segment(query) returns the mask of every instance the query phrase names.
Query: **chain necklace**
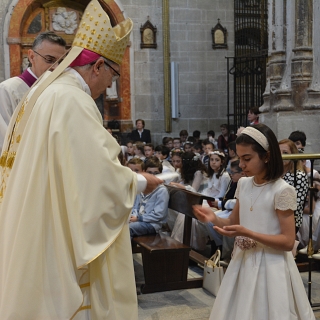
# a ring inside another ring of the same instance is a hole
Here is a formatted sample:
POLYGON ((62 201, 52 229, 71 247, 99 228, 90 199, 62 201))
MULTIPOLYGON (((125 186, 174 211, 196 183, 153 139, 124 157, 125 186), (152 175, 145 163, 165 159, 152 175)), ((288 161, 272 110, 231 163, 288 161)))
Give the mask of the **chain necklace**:
POLYGON ((253 206, 256 202, 258 198, 259 198, 265 187, 268 183, 264 184, 264 185, 257 197, 254 201, 255 202, 252 202, 253 190, 254 182, 254 178, 252 179, 252 183, 251 198, 251 202, 250 211, 253 211, 253 206))

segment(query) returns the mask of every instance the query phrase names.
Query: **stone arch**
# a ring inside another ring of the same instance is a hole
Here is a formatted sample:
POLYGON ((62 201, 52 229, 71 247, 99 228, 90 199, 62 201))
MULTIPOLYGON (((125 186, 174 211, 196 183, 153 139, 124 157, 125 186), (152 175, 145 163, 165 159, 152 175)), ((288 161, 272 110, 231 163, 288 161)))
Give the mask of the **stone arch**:
MULTIPOLYGON (((14 0, 15 5, 10 18, 9 24, 7 41, 9 48, 10 77, 19 75, 22 71, 23 63, 35 37, 41 32, 49 30, 54 31, 65 39, 68 45, 71 46, 76 30, 72 33, 67 34, 66 30, 62 31, 58 31, 53 28, 52 16, 57 10, 57 8, 64 8, 68 11, 73 10, 76 14, 79 22, 83 12, 90 0, 14 0)), ((127 121, 131 119, 131 110, 130 69, 130 56, 128 47, 125 54, 120 70, 121 76, 117 85, 118 93, 118 99, 112 101, 106 100, 103 96, 104 120, 106 121, 112 119, 123 120, 127 121)), ((115 1, 100 0, 101 5, 108 14, 113 26, 125 19, 123 12, 115 1)))

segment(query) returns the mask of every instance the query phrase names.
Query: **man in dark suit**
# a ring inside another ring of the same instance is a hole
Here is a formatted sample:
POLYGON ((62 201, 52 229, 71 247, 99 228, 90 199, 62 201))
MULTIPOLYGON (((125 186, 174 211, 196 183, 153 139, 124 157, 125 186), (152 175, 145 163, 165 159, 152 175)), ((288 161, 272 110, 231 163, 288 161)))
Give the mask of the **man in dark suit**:
POLYGON ((145 124, 144 120, 141 119, 137 119, 136 122, 136 129, 131 132, 130 136, 130 140, 135 141, 141 141, 146 143, 150 143, 151 141, 151 137, 150 130, 146 129, 144 129, 145 124))

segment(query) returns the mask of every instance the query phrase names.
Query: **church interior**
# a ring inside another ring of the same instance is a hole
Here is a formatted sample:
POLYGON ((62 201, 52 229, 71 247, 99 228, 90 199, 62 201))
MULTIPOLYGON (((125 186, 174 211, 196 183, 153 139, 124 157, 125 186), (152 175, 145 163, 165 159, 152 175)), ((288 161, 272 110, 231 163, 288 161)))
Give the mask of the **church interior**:
MULTIPOLYGON (((303 147, 296 150, 303 154, 285 158, 296 166, 298 162, 307 160, 306 178, 309 182, 309 197, 314 198, 311 211, 305 199, 303 245, 298 246, 295 260, 315 318, 320 320, 320 247, 313 251, 312 244, 320 240, 320 176, 318 172, 320 168, 320 40, 317 29, 320 22, 320 7, 317 0, 98 0, 113 28, 130 17, 134 23, 121 65, 117 65, 117 78, 95 101, 104 126, 122 147, 122 163, 126 165, 137 154, 134 150, 152 148, 155 154, 170 151, 161 167, 165 173, 165 161, 170 160, 173 173, 177 169, 172 161, 176 153, 201 152, 201 162, 207 154, 210 168, 210 150, 206 154, 205 145, 212 144, 212 152, 217 149, 224 151, 228 161, 232 162, 231 147, 221 144, 220 137, 235 141, 237 136, 245 127, 260 123, 267 125, 275 134, 278 141, 286 139, 294 132, 303 132, 306 137, 303 147), (248 119, 255 109, 257 121, 248 119), (143 141, 141 132, 149 134, 143 141), (179 140, 179 146, 174 145, 174 140, 179 140), (140 121, 143 131, 137 127, 140 121), (134 132, 140 136, 133 138, 134 132), (190 150, 184 148, 189 144, 190 150)), ((191 245, 194 227, 192 206, 213 199, 199 196, 201 191, 192 189, 191 196, 186 190, 176 205, 170 192, 169 210, 184 213, 180 241, 171 240, 173 228, 166 222, 157 237, 146 239, 142 236, 133 241, 133 258, 138 306, 138 318, 142 320, 169 319, 208 319, 216 297, 202 287, 205 261, 215 252, 207 235, 205 245, 200 248, 191 245)), ((65 40, 67 49, 71 48, 89 0, 1 0, 0 19, 0 82, 20 75, 31 66, 27 55, 36 37, 43 32, 52 31, 65 40)), ((144 155, 141 162, 131 164, 144 166, 150 156, 144 155)), ((225 273, 231 258, 231 253, 222 264, 225 273)), ((240 171, 234 171, 228 181, 240 171)), ((225 248, 222 244, 214 248, 225 248)))

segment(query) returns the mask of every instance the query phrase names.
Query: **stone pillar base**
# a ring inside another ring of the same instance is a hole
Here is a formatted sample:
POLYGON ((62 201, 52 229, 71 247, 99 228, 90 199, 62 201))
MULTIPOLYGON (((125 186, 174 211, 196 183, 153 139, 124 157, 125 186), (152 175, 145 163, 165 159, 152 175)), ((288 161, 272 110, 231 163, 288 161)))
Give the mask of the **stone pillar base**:
POLYGON ((308 89, 307 92, 308 96, 307 100, 302 106, 304 110, 319 110, 320 108, 320 93, 319 91, 315 91, 311 89, 308 89))
POLYGON ((289 111, 294 110, 294 105, 292 99, 292 91, 290 90, 280 90, 280 89, 276 91, 276 100, 273 106, 273 110, 276 111, 289 111))
POLYGON ((277 137, 278 141, 284 139, 288 138, 291 132, 298 130, 305 132, 307 139, 307 144, 305 149, 305 153, 319 153, 320 147, 320 141, 318 137, 320 136, 320 113, 316 110, 312 111, 310 110, 301 112, 287 111, 265 113, 259 115, 260 122, 265 124, 273 130, 277 137))

